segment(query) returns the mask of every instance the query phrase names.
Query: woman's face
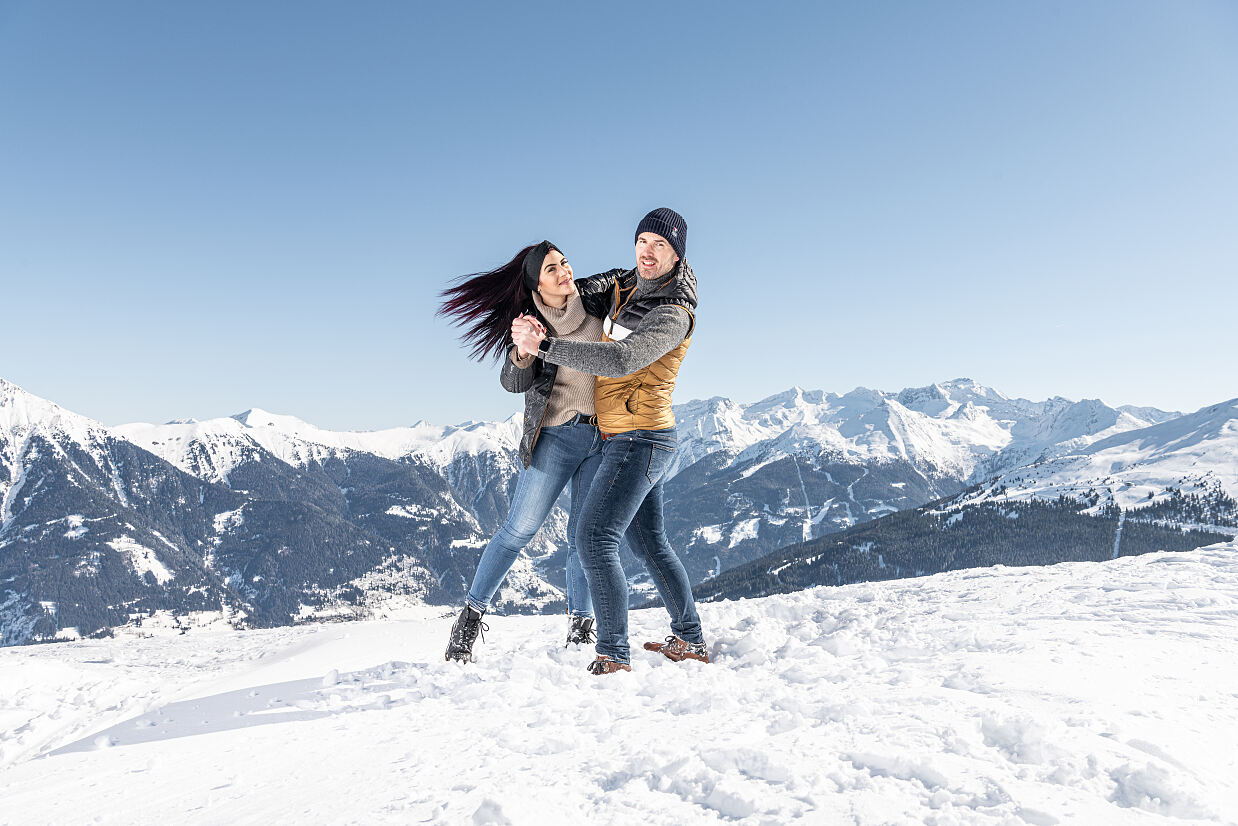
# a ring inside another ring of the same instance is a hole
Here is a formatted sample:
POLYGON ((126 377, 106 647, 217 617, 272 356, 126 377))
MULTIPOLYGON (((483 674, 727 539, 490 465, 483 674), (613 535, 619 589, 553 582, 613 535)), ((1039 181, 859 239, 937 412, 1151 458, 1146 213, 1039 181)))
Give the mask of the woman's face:
POLYGON ((538 291, 544 297, 565 297, 575 293, 576 289, 573 279, 573 272, 571 266, 561 252, 555 249, 550 249, 543 262, 540 274, 538 291))

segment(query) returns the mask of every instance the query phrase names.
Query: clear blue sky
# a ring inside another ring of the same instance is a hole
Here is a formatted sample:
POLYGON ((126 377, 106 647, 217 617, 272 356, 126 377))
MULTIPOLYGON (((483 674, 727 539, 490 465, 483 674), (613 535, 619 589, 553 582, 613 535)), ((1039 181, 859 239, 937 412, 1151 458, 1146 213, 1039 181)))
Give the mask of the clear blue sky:
POLYGON ((1238 293, 1238 5, 1232 2, 670 3, 656 7, 586 3, 0 2, 0 376, 104 423, 223 416, 258 406, 342 430, 508 417, 521 403, 498 388, 496 368, 469 362, 452 329, 434 317, 438 293, 451 277, 499 265, 524 244, 551 237, 582 274, 633 263, 633 227, 649 208, 671 205, 689 221, 688 256, 700 278, 699 325, 676 399, 725 395, 746 403, 795 385, 844 392, 858 385, 892 390, 963 376, 1033 400, 1055 395, 1188 410, 1238 395, 1234 332, 1238 293))

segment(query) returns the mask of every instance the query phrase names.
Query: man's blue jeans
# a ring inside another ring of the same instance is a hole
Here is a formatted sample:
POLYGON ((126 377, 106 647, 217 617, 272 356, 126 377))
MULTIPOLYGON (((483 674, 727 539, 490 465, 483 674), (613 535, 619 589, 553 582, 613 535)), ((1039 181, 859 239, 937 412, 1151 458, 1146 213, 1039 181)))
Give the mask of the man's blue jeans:
POLYGON ((674 428, 663 430, 635 430, 614 435, 603 442, 601 461, 579 515, 576 539, 597 614, 597 653, 626 664, 631 660, 628 639, 628 584, 619 559, 620 538, 625 536, 631 549, 645 564, 670 617, 672 632, 689 643, 704 642, 687 572, 666 538, 663 515, 663 480, 678 447, 674 428))
POLYGON ((565 485, 571 483, 571 501, 568 528, 567 581, 568 610, 572 615, 593 616, 588 583, 582 570, 574 536, 581 507, 601 458, 601 440, 597 427, 584 422, 542 428, 533 452, 530 466, 521 472, 507 518, 484 550, 467 597, 467 603, 483 613, 519 554, 542 525, 565 485))

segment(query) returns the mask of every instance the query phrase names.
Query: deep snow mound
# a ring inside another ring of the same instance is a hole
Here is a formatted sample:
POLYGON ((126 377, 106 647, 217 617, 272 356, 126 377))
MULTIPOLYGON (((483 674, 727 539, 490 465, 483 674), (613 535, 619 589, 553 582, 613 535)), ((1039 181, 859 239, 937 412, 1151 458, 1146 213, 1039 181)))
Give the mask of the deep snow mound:
POLYGON ((672 663, 638 645, 666 633, 661 608, 632 613, 633 672, 600 679, 584 673, 589 651, 563 648, 565 618, 492 616, 476 663, 464 667, 441 659, 451 619, 425 609, 403 620, 140 640, 92 641, 0 651, 1 784, 6 801, 0 822, 222 823, 300 820, 337 823, 729 823, 1001 824, 1233 823, 1238 807, 1238 680, 1238 546, 1227 544, 1189 552, 1034 568, 966 570, 912 580, 862 584, 701 606, 714 663, 672 663))

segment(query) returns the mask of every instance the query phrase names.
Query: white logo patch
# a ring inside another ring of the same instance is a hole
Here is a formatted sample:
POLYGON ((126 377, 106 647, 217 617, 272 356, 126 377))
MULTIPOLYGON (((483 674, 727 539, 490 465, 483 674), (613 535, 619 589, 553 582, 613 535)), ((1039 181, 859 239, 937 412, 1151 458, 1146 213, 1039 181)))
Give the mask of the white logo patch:
POLYGON ((615 324, 612 318, 606 317, 603 324, 603 330, 606 336, 612 340, 621 341, 625 339, 632 331, 619 325, 615 324))

